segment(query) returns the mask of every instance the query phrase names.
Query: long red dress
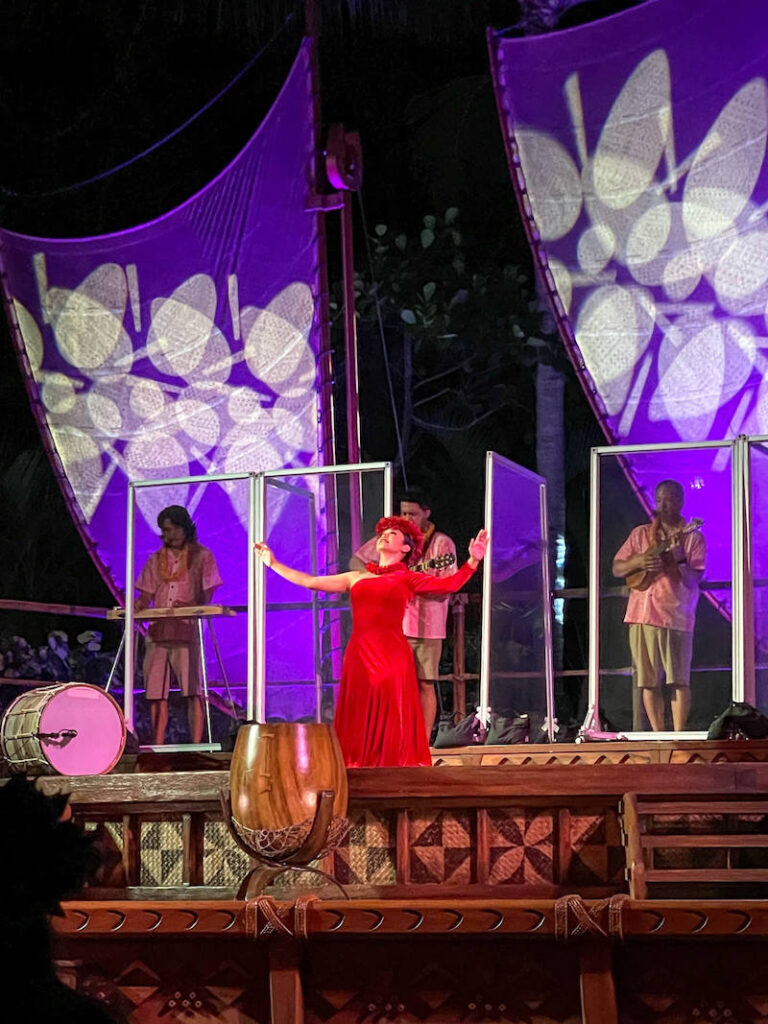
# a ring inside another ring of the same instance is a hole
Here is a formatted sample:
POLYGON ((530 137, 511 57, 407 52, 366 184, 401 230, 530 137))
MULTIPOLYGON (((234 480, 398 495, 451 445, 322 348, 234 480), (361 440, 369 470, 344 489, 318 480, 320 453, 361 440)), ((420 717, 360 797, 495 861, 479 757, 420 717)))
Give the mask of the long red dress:
POLYGON ((347 767, 430 765, 431 761, 421 706, 413 655, 403 633, 402 622, 406 605, 415 593, 448 594, 459 590, 475 571, 466 563, 453 576, 441 578, 409 572, 404 564, 399 563, 383 575, 359 579, 350 589, 353 629, 344 657, 341 682, 334 724, 347 767))

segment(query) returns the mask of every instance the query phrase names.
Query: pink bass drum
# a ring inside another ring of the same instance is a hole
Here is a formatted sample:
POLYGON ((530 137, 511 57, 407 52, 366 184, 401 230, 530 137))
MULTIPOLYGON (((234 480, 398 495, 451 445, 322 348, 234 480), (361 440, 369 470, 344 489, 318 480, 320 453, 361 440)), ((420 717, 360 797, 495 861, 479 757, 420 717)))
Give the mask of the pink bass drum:
POLYGON ((0 753, 10 771, 29 774, 96 775, 109 772, 119 760, 125 746, 126 732, 122 712, 113 698, 98 687, 83 683, 66 683, 32 690, 21 695, 10 704, 0 724, 0 753))

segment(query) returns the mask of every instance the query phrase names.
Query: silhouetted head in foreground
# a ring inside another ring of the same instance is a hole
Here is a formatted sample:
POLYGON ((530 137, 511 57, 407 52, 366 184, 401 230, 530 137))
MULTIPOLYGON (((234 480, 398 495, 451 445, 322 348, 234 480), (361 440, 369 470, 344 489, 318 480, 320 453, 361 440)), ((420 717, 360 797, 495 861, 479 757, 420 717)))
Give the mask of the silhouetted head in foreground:
POLYGON ((52 958, 49 916, 61 913, 60 901, 80 890, 98 862, 98 856, 84 830, 72 821, 66 795, 46 796, 22 776, 15 776, 0 786, 0 991, 2 995, 2 1020, 22 1024, 104 1024, 113 1020, 100 1006, 63 985, 56 977, 52 958))

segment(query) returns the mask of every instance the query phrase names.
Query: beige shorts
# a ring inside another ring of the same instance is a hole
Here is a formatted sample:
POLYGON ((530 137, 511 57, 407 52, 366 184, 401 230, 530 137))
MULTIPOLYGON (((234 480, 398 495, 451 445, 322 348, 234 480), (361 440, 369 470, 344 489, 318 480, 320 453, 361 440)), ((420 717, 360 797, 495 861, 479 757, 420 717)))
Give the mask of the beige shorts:
POLYGON ((417 676, 420 681, 436 681, 439 674, 439 666, 442 650, 443 640, 439 638, 424 638, 406 637, 414 656, 417 676))
POLYGON ((198 696, 200 690, 199 653, 197 644, 189 644, 146 641, 143 669, 147 700, 163 700, 168 698, 172 677, 175 678, 182 693, 186 697, 198 696))
POLYGON ((636 623, 629 623, 629 643, 638 686, 642 688, 655 688, 660 686, 663 675, 667 685, 685 687, 689 686, 693 643, 693 634, 690 632, 636 623))

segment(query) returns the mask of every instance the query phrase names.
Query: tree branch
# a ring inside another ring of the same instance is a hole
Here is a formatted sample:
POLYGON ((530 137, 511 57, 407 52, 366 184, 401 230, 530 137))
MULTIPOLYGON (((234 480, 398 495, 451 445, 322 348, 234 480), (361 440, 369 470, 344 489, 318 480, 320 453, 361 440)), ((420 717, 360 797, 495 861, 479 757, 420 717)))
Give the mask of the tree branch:
POLYGON ((455 427, 434 423, 430 423, 415 416, 413 418, 413 422, 424 429, 445 432, 463 432, 472 428, 485 419, 501 411, 502 407, 496 409, 492 409, 468 423, 459 427, 455 427))

